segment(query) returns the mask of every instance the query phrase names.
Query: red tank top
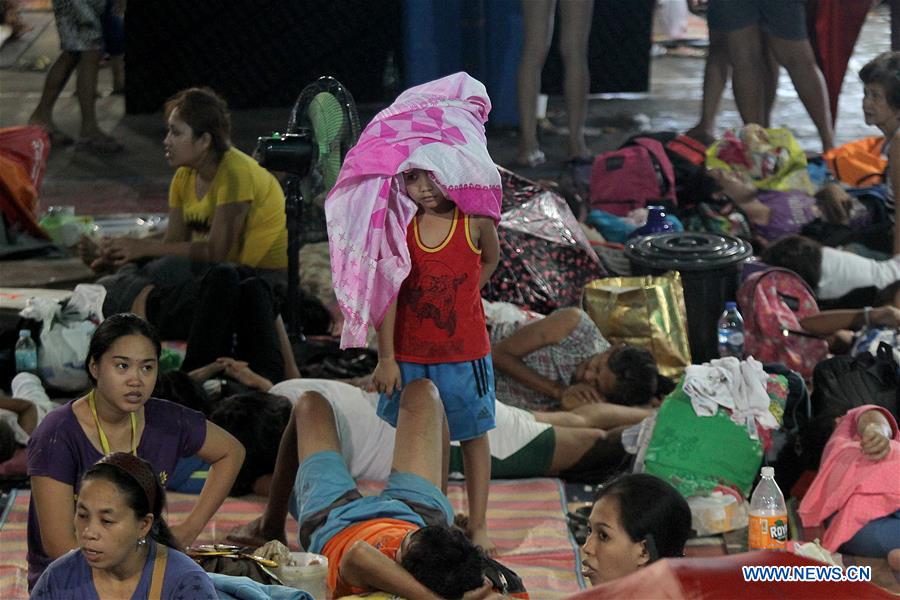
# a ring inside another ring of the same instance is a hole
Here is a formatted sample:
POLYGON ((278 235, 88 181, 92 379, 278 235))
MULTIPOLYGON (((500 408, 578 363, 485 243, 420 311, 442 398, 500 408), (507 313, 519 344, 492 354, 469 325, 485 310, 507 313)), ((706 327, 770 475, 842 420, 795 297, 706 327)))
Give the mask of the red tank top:
POLYGON ((417 217, 413 219, 407 231, 407 242, 411 259, 411 272, 401 287, 398 298, 395 326, 395 353, 397 360, 423 364, 467 361, 484 357, 491 351, 478 284, 481 271, 481 251, 474 246, 469 234, 469 217, 455 207, 450 231, 444 241, 432 248, 425 246, 419 238, 417 217))

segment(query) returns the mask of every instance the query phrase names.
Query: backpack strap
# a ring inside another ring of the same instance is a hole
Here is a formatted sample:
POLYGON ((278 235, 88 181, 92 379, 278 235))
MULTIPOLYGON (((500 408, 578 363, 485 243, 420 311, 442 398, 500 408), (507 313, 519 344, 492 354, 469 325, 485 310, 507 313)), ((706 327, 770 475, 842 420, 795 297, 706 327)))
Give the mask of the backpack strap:
POLYGON ((156 556, 154 562, 148 598, 162 598, 162 590, 167 561, 168 547, 160 543, 156 543, 156 556))

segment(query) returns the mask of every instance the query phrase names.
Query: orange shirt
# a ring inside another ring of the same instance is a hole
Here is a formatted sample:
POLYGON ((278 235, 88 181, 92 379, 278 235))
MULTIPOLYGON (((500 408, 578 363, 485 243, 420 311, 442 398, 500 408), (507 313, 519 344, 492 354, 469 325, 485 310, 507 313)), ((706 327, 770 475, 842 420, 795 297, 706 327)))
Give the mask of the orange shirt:
MULTIPOLYGON (((410 532, 419 529, 419 526, 402 520, 387 518, 379 518, 365 521, 349 526, 332 537, 325 545, 321 553, 328 558, 328 583, 329 589, 335 592, 335 597, 339 597, 337 591, 344 591, 349 587, 339 581, 339 572, 340 562, 346 552, 356 541, 361 540, 369 544, 394 561, 396 554, 404 537, 410 532), (338 590, 339 582, 343 590, 338 590)), ((358 593, 365 590, 354 589, 345 593, 358 593)))

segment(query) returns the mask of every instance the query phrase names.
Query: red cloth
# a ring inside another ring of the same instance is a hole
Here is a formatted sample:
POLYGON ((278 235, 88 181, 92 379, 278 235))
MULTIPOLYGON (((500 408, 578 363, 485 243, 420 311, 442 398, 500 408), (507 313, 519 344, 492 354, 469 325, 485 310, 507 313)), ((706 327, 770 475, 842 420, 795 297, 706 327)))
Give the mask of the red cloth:
POLYGON ((481 267, 481 252, 472 243, 469 233, 469 218, 456 207, 449 233, 444 241, 435 248, 424 247, 418 236, 418 219, 414 217, 407 231, 407 240, 412 264, 410 274, 403 283, 398 297, 395 327, 395 353, 397 360, 422 364, 461 362, 481 358, 490 353, 490 343, 487 333, 479 286, 481 267))
POLYGON ((569 600, 631 599, 670 599, 689 600, 784 598, 799 599, 842 598, 891 599, 895 596, 871 583, 863 582, 745 582, 741 567, 747 565, 823 566, 823 563, 782 551, 757 551, 720 557, 666 559, 660 560, 625 577, 614 580, 569 596, 569 600))
POLYGON ((818 526, 827 518, 836 513, 822 540, 823 547, 834 552, 868 522, 900 509, 900 436, 896 422, 890 412, 883 408, 872 405, 865 405, 851 410, 841 419, 824 450, 818 474, 800 504, 798 512, 805 527, 818 526), (875 409, 883 413, 892 427, 891 448, 887 456, 879 461, 873 462, 862 453, 857 428, 858 419, 862 413, 875 409))

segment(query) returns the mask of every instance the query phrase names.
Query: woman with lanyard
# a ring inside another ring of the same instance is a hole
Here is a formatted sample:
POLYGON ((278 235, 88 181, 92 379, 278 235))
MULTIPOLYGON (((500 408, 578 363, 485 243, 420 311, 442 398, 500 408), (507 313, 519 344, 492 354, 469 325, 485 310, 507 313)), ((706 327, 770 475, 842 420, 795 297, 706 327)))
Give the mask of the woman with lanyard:
POLYGON ((117 452, 104 457, 83 475, 75 513, 74 529, 78 547, 55 560, 43 573, 32 591, 31 598, 51 600, 112 599, 128 598, 215 600, 218 596, 207 573, 190 558, 177 549, 178 543, 174 538, 162 515, 165 504, 165 493, 149 463, 127 452, 117 452))
POLYGON ((85 471, 103 457, 114 452, 128 452, 149 462, 163 487, 180 458, 195 455, 211 465, 208 477, 193 509, 183 522, 172 526, 173 537, 183 547, 191 544, 227 496, 244 458, 244 447, 223 429, 207 421, 202 414, 171 402, 150 397, 156 381, 161 344, 154 330, 145 320, 132 314, 119 314, 106 319, 95 331, 89 346, 86 368, 94 387, 88 394, 51 411, 34 431, 28 445, 28 471, 32 488, 28 525, 28 579, 30 588, 50 562, 79 545, 72 525, 75 514, 74 496, 78 494, 80 480, 85 471))

